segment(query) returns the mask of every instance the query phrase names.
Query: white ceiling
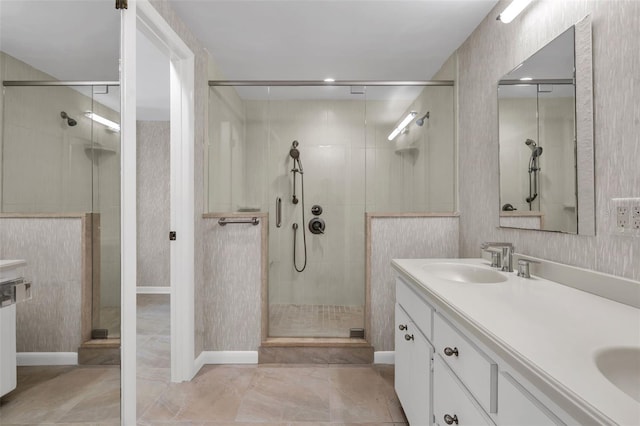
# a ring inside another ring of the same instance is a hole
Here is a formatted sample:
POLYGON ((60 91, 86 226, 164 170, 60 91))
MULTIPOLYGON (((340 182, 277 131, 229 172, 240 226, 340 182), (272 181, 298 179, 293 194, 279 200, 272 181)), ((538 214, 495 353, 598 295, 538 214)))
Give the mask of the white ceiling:
MULTIPOLYGON (((227 79, 291 80, 321 80, 328 77, 342 80, 430 80, 450 55, 468 36, 495 5, 498 0, 341 0, 170 0, 171 5, 211 54, 227 79)), ((0 49, 60 80, 118 80, 119 36, 119 14, 114 8, 114 0, 0 0, 0 49)), ((140 81, 138 91, 140 120, 165 120, 168 116, 168 58, 139 34, 138 76, 140 81)))
POLYGON ((340 80, 430 80, 450 55, 472 32, 497 2, 497 0, 396 0, 390 1, 342 0, 300 0, 294 1, 250 0, 170 0, 172 7, 210 52, 227 79, 290 80, 320 80, 330 77, 340 80))

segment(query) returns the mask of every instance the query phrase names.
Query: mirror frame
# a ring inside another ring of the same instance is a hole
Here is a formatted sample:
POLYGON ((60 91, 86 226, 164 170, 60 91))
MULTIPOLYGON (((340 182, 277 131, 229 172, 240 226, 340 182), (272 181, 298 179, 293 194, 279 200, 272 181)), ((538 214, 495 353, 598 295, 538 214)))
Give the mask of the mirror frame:
MULTIPOLYGON (((577 235, 592 236, 596 235, 595 210, 595 180, 593 92, 592 35, 592 27, 591 16, 588 15, 574 25, 575 83, 575 121, 576 149, 577 221, 577 235)), ((500 224, 501 212, 499 203, 499 227, 551 232, 565 232, 555 230, 520 228, 512 226, 504 226, 500 224)))

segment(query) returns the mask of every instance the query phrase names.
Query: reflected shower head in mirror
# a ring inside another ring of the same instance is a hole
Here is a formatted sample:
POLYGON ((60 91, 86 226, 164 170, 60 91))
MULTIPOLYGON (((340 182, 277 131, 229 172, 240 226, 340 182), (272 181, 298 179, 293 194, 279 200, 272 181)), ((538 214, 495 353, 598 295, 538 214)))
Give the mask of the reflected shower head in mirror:
POLYGON ((542 153, 543 149, 542 147, 538 147, 535 141, 531 139, 526 139, 525 144, 530 148, 532 152, 531 156, 533 157, 531 158, 536 158, 540 156, 542 153))
POLYGON ((289 155, 293 158, 294 162, 294 168, 297 161, 299 171, 302 175, 303 171, 303 170, 300 159, 300 153, 297 147, 300 143, 296 140, 294 140, 292 144, 292 148, 290 150, 289 155))
POLYGON ((68 115, 65 111, 61 111, 60 116, 67 121, 68 126, 72 127, 77 125, 77 121, 74 119, 68 116, 68 115))
POLYGON ((423 126, 424 125, 425 119, 429 119, 430 115, 430 112, 426 112, 422 117, 418 118, 415 122, 415 124, 419 126, 423 126))

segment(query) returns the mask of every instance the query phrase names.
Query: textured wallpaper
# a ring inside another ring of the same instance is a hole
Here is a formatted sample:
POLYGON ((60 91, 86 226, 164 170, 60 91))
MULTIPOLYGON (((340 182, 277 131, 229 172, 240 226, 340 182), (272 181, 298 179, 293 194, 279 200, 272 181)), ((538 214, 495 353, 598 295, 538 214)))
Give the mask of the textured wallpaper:
POLYGON ((155 121, 137 121, 137 211, 137 248, 138 252, 137 271, 137 286, 170 286, 170 248, 167 236, 170 229, 169 147, 170 141, 170 132, 169 122, 155 121))
POLYGON ((81 343, 82 249, 82 220, 78 218, 1 218, 0 223, 0 259, 23 259, 27 261, 26 275, 32 282, 32 299, 17 305, 17 352, 76 352, 81 343))
POLYGON ((369 331, 370 341, 376 351, 394 351, 395 274, 390 265, 392 258, 458 258, 458 217, 428 217, 426 218, 371 218, 371 330, 369 331))
POLYGON ((518 252, 633 279, 640 280, 640 238, 612 236, 610 229, 609 200, 618 197, 640 197, 640 169, 637 164, 640 153, 640 72, 640 1, 552 1, 535 1, 511 24, 505 25, 494 19, 508 2, 502 0, 458 50, 459 136, 459 180, 461 257, 479 257, 481 242, 489 240, 513 241, 518 252), (592 18, 593 29, 594 117, 596 202, 596 237, 591 237, 522 230, 498 229, 499 199, 497 101, 496 89, 499 78, 569 27, 589 14, 592 18))
POLYGON ((204 232, 205 244, 204 250, 205 254, 204 275, 205 279, 204 304, 204 350, 213 351, 234 350, 238 351, 247 350, 256 351, 261 343, 261 230, 264 220, 257 226, 243 224, 220 226, 217 218, 205 219, 205 228, 204 232))

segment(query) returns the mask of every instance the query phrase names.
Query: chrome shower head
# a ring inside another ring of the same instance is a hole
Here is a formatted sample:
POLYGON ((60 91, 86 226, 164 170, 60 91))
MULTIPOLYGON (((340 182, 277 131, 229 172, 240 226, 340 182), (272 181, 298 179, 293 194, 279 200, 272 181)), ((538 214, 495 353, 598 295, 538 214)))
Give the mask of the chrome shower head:
POLYGON ((60 116, 67 121, 68 126, 72 127, 77 125, 77 121, 69 116, 68 115, 65 111, 61 111, 60 116))
POLYGON ((422 117, 418 118, 415 122, 415 124, 419 126, 423 126, 424 124, 425 119, 429 119, 430 115, 430 112, 426 112, 422 117))
POLYGON ((296 148, 299 144, 298 140, 294 140, 292 144, 292 147, 289 152, 289 155, 293 158, 294 162, 294 169, 295 167, 296 162, 297 162, 299 170, 298 170, 302 175, 303 171, 303 170, 300 159, 300 151, 296 148))
POLYGON ((533 151, 536 147, 537 145, 535 141, 531 139, 526 139, 525 144, 533 151))

